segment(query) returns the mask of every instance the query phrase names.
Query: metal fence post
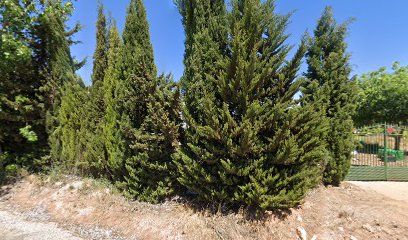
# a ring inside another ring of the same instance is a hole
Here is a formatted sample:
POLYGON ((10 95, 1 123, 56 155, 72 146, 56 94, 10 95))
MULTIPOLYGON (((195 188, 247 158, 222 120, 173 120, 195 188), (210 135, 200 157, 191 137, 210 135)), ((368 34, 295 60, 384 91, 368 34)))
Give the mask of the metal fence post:
POLYGON ((387 125, 388 124, 384 123, 384 161, 385 179, 388 181, 388 149, 388 132, 387 125))

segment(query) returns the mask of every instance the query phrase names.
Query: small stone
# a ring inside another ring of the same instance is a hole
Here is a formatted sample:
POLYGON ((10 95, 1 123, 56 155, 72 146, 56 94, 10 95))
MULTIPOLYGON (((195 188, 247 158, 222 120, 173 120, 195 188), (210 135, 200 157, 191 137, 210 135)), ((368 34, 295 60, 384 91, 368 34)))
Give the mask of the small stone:
POLYGON ((61 182, 56 182, 54 185, 57 187, 60 187, 64 184, 61 182))
POLYGON ((361 227, 364 229, 370 232, 371 233, 375 232, 374 231, 374 230, 369 224, 365 224, 361 227))
POLYGON ((338 227, 338 230, 342 232, 344 231, 344 228, 342 227, 338 227))
POLYGON ((265 214, 269 216, 273 215, 273 212, 268 210, 267 211, 266 209, 265 214))
POLYGON ((301 216, 299 216, 301 215, 297 216, 297 221, 302 222, 303 220, 301 216))
POLYGON ((306 230, 302 227, 298 227, 297 229, 297 233, 300 240, 307 240, 307 234, 306 230))
POLYGON ((381 230, 387 234, 390 235, 392 235, 392 233, 388 228, 384 227, 381 229, 381 230))
POLYGON ((359 240, 357 238, 351 235, 350 238, 350 240, 359 240))
POLYGON ((317 236, 316 235, 312 235, 314 236, 310 239, 313 240, 317 240, 317 236))

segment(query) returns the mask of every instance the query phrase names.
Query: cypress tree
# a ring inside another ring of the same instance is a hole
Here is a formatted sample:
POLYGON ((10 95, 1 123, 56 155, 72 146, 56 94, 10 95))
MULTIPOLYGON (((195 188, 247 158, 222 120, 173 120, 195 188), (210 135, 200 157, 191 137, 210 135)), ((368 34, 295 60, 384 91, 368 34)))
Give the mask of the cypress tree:
POLYGON ((205 91, 205 87, 209 87, 207 91, 214 91, 213 82, 206 79, 215 75, 219 72, 220 68, 216 63, 221 60, 226 53, 227 49, 227 40, 228 36, 226 12, 226 8, 224 0, 217 0, 213 1, 207 0, 202 1, 192 0, 177 0, 176 3, 183 18, 183 23, 186 35, 184 61, 185 69, 181 82, 186 110, 196 121, 200 121, 202 103, 200 99, 204 97, 205 91))
POLYGON ((106 161, 106 155, 104 151, 104 140, 101 138, 103 130, 103 119, 105 112, 104 108, 102 82, 97 82, 89 88, 82 88, 82 100, 76 108, 80 108, 81 112, 80 127, 77 129, 78 133, 77 144, 80 145, 81 152, 79 162, 76 166, 81 169, 81 174, 90 174, 97 177, 103 175, 103 170, 105 169, 106 161))
POLYGON ((56 0, 51 0, 46 2, 44 12, 39 15, 37 25, 35 29, 36 40, 35 43, 37 47, 35 53, 36 63, 42 74, 42 86, 39 88, 44 106, 47 131, 49 135, 49 142, 51 150, 51 158, 55 160, 60 160, 64 150, 64 146, 62 132, 60 126, 60 113, 61 99, 63 95, 63 90, 68 88, 73 85, 77 84, 82 87, 84 86, 83 82, 75 73, 76 70, 83 66, 84 62, 78 62, 71 56, 70 49, 70 45, 74 43, 70 37, 79 30, 80 26, 76 25, 73 29, 67 32, 66 22, 72 12, 73 8, 72 2, 68 1, 65 2, 56 0))
POLYGON ((147 21, 146 12, 142 0, 131 0, 127 10, 125 28, 123 32, 123 45, 119 60, 119 81, 116 91, 116 106, 120 116, 120 131, 121 137, 124 142, 124 159, 116 165, 119 168, 114 171, 121 171, 120 178, 124 173, 124 165, 126 160, 130 158, 133 154, 130 147, 137 131, 141 126, 147 114, 147 104, 149 100, 149 96, 155 91, 156 67, 154 63, 153 48, 150 40, 149 25, 147 21))
POLYGON ((98 10, 98 15, 96 35, 96 48, 94 54, 94 58, 92 78, 93 84, 87 91, 86 97, 87 101, 85 101, 82 107, 84 111, 80 132, 79 141, 81 145, 83 145, 84 152, 82 154, 83 159, 81 169, 95 176, 99 176, 102 175, 105 169, 107 160, 104 145, 104 141, 101 137, 103 130, 103 120, 105 113, 104 92, 103 83, 107 66, 108 45, 107 41, 108 33, 106 23, 106 18, 103 11, 103 7, 102 3, 99 3, 98 10))
POLYGON ((157 81, 156 91, 150 97, 148 105, 148 113, 141 127, 135 135, 136 139, 133 141, 132 148, 137 154, 127 161, 126 167, 128 174, 126 177, 127 184, 127 188, 130 194, 140 200, 152 202, 156 203, 173 194, 175 190, 179 189, 176 178, 177 174, 177 170, 175 165, 172 161, 172 156, 179 147, 179 134, 181 125, 180 110, 180 94, 177 86, 172 80, 171 76, 161 75, 157 81))
POLYGON ((84 161, 83 152, 85 152, 84 144, 81 144, 81 127, 83 123, 86 112, 83 104, 88 100, 86 89, 76 83, 66 83, 62 92, 61 103, 57 117, 58 125, 52 135, 53 145, 51 145, 53 153, 57 154, 53 160, 57 160, 60 167, 62 167, 68 172, 72 174, 82 174, 87 167, 87 165, 84 161))
POLYGON ((103 81, 107 67, 108 63, 108 35, 106 21, 106 17, 104 13, 104 8, 101 2, 99 2, 98 9, 98 15, 96 29, 96 48, 93 57, 94 60, 93 65, 92 81, 94 85, 97 81, 103 81))
POLYGON ((123 158, 123 146, 119 129, 118 122, 120 119, 120 114, 116 105, 116 94, 119 81, 119 60, 122 43, 115 23, 114 21, 109 30, 108 53, 108 65, 103 82, 104 101, 106 109, 105 110, 105 114, 103 122, 103 135, 107 161, 106 170, 112 179, 117 174, 116 170, 120 169, 123 158))
POLYGON ((123 33, 123 47, 121 52, 120 65, 120 78, 121 80, 120 89, 118 89, 122 119, 130 122, 129 134, 132 129, 137 129, 142 124, 147 113, 147 104, 149 95, 154 91, 156 75, 156 67, 154 63, 153 48, 150 39, 149 26, 144 5, 142 0, 131 0, 130 4, 127 10, 127 14, 125 26, 123 33))
MULTIPOLYGON (((184 111, 186 126, 186 144, 177 152, 175 160, 180 172, 179 181, 190 190, 196 192, 202 200, 250 206, 260 210, 277 207, 291 207, 301 200, 307 191, 319 182, 319 165, 325 156, 324 145, 321 140, 324 128, 319 121, 321 112, 315 112, 313 106, 300 106, 293 100, 300 87, 301 81, 295 81, 305 50, 305 43, 301 44, 292 60, 285 61, 292 46, 285 44, 287 37, 284 33, 290 16, 279 16, 274 11, 274 1, 267 1, 263 3, 259 0, 235 0, 228 18, 228 34, 230 38, 226 52, 218 51, 222 58, 207 63, 219 71, 215 73, 209 72, 202 73, 197 66, 192 64, 188 68, 199 69, 194 75, 205 75, 204 81, 212 82, 213 86, 204 84, 203 92, 195 102, 202 102, 202 109, 197 117, 190 113, 187 105, 184 111)), ((205 55, 191 53, 192 63, 206 62, 205 55)), ((205 31, 196 35, 209 33, 205 31)))
POLYGON ((69 1, 63 5, 60 1, 54 0, 46 2, 45 10, 38 18, 38 23, 36 28, 37 44, 39 46, 36 52, 37 63, 44 77, 43 86, 40 90, 43 92, 46 108, 49 115, 53 115, 60 103, 61 91, 65 83, 80 82, 75 73, 78 68, 70 52, 70 36, 77 31, 79 27, 76 27, 69 33, 65 31, 66 27, 66 22, 73 9, 71 1, 69 1))
POLYGON ((120 124, 121 136, 125 141, 124 162, 124 180, 121 186, 132 196, 143 201, 157 202, 172 194, 176 188, 175 167, 171 157, 178 147, 180 120, 179 90, 168 75, 156 78, 156 68, 154 63, 153 50, 150 40, 149 27, 144 6, 142 0, 133 0, 130 4, 123 34, 123 42, 122 55, 120 59, 120 80, 117 91, 118 95, 116 105, 121 114, 120 124))
POLYGON ((324 93, 322 105, 325 109, 329 124, 329 131, 325 138, 330 155, 326 161, 326 165, 323 179, 325 184, 339 185, 348 172, 351 162, 351 153, 353 149, 353 134, 352 136, 353 124, 352 117, 355 111, 356 105, 356 96, 354 84, 350 78, 351 68, 349 62, 350 56, 346 51, 347 45, 345 41, 348 27, 348 23, 338 25, 334 19, 331 7, 327 7, 320 19, 314 32, 314 36, 309 42, 309 48, 306 55, 307 56, 308 70, 305 75, 307 79, 304 90, 304 94, 308 101, 319 101, 315 96, 315 90, 320 88, 324 93))

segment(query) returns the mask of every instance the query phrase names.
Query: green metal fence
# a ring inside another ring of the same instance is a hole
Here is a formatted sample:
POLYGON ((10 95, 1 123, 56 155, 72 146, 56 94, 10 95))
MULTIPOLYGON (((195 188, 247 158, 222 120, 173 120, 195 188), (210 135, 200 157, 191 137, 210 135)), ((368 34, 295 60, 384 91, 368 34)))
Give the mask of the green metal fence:
POLYGON ((351 168, 346 180, 363 181, 408 181, 408 128, 405 126, 400 126, 383 124, 379 125, 366 127, 357 130, 354 134, 356 147, 352 157, 351 168))

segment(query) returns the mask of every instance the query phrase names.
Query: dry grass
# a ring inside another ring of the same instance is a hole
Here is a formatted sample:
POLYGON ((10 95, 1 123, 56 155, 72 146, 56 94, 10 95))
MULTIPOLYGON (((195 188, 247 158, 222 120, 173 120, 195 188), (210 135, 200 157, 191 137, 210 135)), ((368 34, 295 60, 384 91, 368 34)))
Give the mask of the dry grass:
POLYGON ((73 177, 66 177, 51 179, 46 177, 30 176, 10 187, 10 191, 0 196, 0 201, 21 211, 31 211, 41 206, 48 215, 51 220, 67 225, 75 225, 84 228, 96 228, 111 229, 120 235, 130 239, 135 236, 139 239, 272 239, 297 239, 296 228, 303 227, 311 238, 314 234, 320 239, 349 239, 351 235, 361 239, 408 239, 408 207, 406 202, 395 201, 372 192, 366 191, 347 183, 338 188, 330 188, 321 187, 313 191, 298 208, 285 211, 266 212, 266 217, 261 220, 248 219, 248 214, 243 208, 237 212, 229 211, 222 206, 199 207, 180 198, 175 198, 164 203, 156 205, 131 201, 121 196, 109 183, 73 177), (374 232, 366 231, 374 229, 374 232))

